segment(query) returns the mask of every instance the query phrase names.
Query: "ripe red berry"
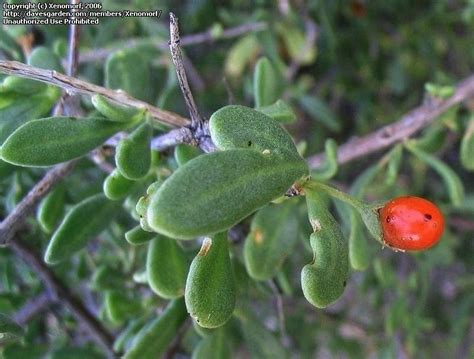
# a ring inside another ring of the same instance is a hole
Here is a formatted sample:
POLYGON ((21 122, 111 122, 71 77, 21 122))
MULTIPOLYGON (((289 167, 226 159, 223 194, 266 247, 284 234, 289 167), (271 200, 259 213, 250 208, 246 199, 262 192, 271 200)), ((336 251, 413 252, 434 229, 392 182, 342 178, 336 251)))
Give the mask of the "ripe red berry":
POLYGON ((442 214, 436 205, 426 199, 410 196, 403 196, 393 199, 386 203, 384 207, 380 209, 379 214, 385 243, 392 248, 403 250, 425 250, 435 245, 440 239, 444 229, 444 219, 442 214))

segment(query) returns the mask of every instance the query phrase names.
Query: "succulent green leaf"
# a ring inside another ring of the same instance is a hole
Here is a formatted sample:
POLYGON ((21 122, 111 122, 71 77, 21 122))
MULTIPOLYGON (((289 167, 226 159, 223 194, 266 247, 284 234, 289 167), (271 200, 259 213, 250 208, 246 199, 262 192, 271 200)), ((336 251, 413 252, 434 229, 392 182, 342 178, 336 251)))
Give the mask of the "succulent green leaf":
POLYGON ((56 54, 52 51, 46 47, 40 46, 34 48, 28 58, 28 65, 50 70, 54 70, 59 72, 63 72, 63 68, 60 60, 56 54))
POLYGON ((210 117, 209 128, 213 142, 219 149, 224 150, 239 148, 255 149, 259 151, 263 151, 267 150, 278 153, 281 157, 290 158, 294 161, 298 159, 302 160, 290 135, 279 123, 259 111, 246 107, 238 105, 232 105, 221 108, 210 117))
POLYGON ((202 155, 190 161, 173 173, 151 197, 147 209, 147 223, 153 230, 173 238, 190 239, 203 235, 207 235, 228 229, 261 207, 285 193, 295 181, 307 173, 306 163, 299 161, 284 161, 278 156, 271 154, 263 154, 254 150, 236 149, 202 155))
POLYGON ((109 122, 94 118, 79 119, 72 117, 52 117, 29 121, 20 127, 8 137, 1 148, 1 153, 2 159, 13 164, 24 166, 49 166, 83 156, 101 144, 107 139, 117 132, 124 128, 124 124, 109 122))
POLYGON ((153 239, 149 245, 148 250, 146 266, 148 281, 151 288, 158 295, 166 299, 173 299, 178 298, 184 295, 187 274, 189 265, 185 252, 178 244, 176 240, 162 236, 158 236, 157 238, 153 239))
POLYGON ((314 232, 310 235, 310 244, 313 251, 313 261, 305 266, 301 273, 301 281, 303 293, 305 297, 310 303, 319 308, 323 308, 331 304, 339 298, 344 291, 348 275, 348 247, 338 224, 334 218, 323 204, 323 199, 318 191, 308 189, 306 195, 308 210, 308 216, 314 232))
POLYGON ((193 319, 201 326, 207 328, 214 328, 219 327, 226 323, 230 318, 234 310, 236 299, 236 293, 235 282, 229 255, 228 241, 226 232, 222 232, 214 236, 213 240, 206 237, 199 252, 191 264, 187 278, 185 292, 185 300, 187 309, 193 319))
POLYGON ((330 179, 336 175, 338 170, 337 153, 337 143, 332 139, 327 139, 325 143, 325 153, 326 157, 324 162, 318 169, 311 171, 311 176, 316 180, 324 181, 330 179))
POLYGON ((256 280, 266 280, 276 276, 286 258, 293 250, 299 238, 299 227, 298 208, 293 201, 288 200, 281 204, 277 205, 270 204, 259 210, 252 220, 251 228, 250 232, 245 241, 244 248, 244 254, 245 264, 248 272, 251 277, 256 280))
POLYGON ((153 102, 153 88, 150 63, 147 55, 138 49, 118 50, 110 55, 107 60, 105 66, 105 78, 106 88, 121 90, 134 97, 147 102, 153 102))
POLYGON ((123 176, 117 168, 108 175, 104 181, 103 185, 103 189, 105 196, 111 200, 118 200, 123 198, 127 196, 135 184, 136 182, 128 179, 123 176))
POLYGON ((10 91, 25 95, 31 95, 45 90, 47 86, 46 84, 42 82, 29 79, 23 77, 13 76, 7 76, 3 81, 1 87, 1 91, 10 91))
POLYGON ((127 242, 133 245, 140 245, 148 242, 154 238, 156 237, 156 233, 152 232, 148 232, 143 230, 140 225, 139 225, 125 233, 125 238, 127 242))
POLYGON ((13 341, 20 339, 24 334, 23 328, 14 321, 8 317, 0 313, 0 346, 13 341))
POLYGON ((88 198, 74 206, 67 214, 53 235, 47 248, 45 255, 45 261, 49 264, 55 264, 68 258, 81 249, 95 236, 99 234, 109 225, 121 208, 117 202, 109 201, 102 193, 88 198))
POLYGON ((146 109, 144 108, 140 109, 127 106, 123 105, 101 95, 97 94, 97 95, 92 96, 91 101, 95 108, 110 121, 119 122, 137 122, 145 117, 146 109))
POLYGON ((443 181, 445 185, 449 195, 451 201, 454 206, 460 206, 464 200, 464 187, 458 175, 447 165, 442 161, 434 156, 431 155, 418 148, 416 145, 409 143, 406 144, 407 149, 415 155, 419 159, 424 162, 428 165, 439 174, 443 181))
POLYGON ((38 208, 37 217, 38 221, 42 228, 46 233, 50 233, 55 227, 63 216, 64 212, 65 202, 65 195, 66 193, 64 185, 59 185, 50 192, 40 203, 38 208))
POLYGON ((117 291, 107 291, 105 295, 105 305, 106 311, 110 319, 114 322, 119 323, 123 322, 128 319, 138 316, 142 312, 142 307, 141 303, 138 299, 130 297, 123 292, 117 291))
POLYGON ((202 154, 202 151, 197 147, 184 144, 180 144, 175 147, 174 152, 174 157, 178 165, 178 166, 182 166, 194 158, 202 154))
POLYGON ((132 132, 129 137, 121 140, 116 149, 116 154, 115 158, 117 167, 123 176, 132 180, 136 180, 144 177, 149 171, 151 163, 151 156, 150 143, 153 131, 151 125, 145 122, 132 132))
POLYGON ((229 344, 230 340, 226 337, 226 333, 224 329, 219 328, 203 339, 199 343, 194 350, 192 354, 192 359, 227 359, 232 357, 231 348, 229 344))
POLYGON ((355 210, 351 210, 350 219, 350 223, 349 248, 349 260, 351 265, 353 269, 360 271, 364 270, 370 265, 371 255, 367 240, 365 237, 364 229, 361 222, 358 214, 355 210))
POLYGON ((48 114, 56 99, 56 97, 48 91, 29 96, 14 96, 10 93, 2 94, 3 100, 9 100, 4 106, 0 106, 0 144, 4 142, 17 128, 29 121, 48 114))
POLYGON ((113 345, 113 349, 117 352, 124 352, 126 348, 130 345, 130 343, 133 339, 133 338, 143 326, 145 323, 145 317, 140 317, 137 319, 132 319, 127 325, 123 331, 119 334, 115 340, 113 345))
POLYGON ((294 123, 297 118, 295 113, 291 107, 283 100, 277 100, 276 102, 270 105, 256 108, 259 111, 270 117, 274 120, 280 123, 294 123))
POLYGON ((270 105, 276 101, 280 94, 282 86, 279 83, 278 73, 275 70, 272 64, 268 58, 264 57, 259 59, 255 67, 253 83, 254 85, 254 89, 255 107, 261 107, 270 105))
POLYGON ((395 184, 401 164, 403 152, 403 148, 401 144, 397 144, 390 152, 389 155, 389 159, 387 167, 387 171, 386 175, 385 182, 387 186, 391 186, 395 184))
POLYGON ((460 160, 462 165, 467 169, 474 172, 474 116, 470 120, 461 142, 460 151, 460 160))
POLYGON ((251 60, 254 54, 258 51, 259 45, 257 39, 252 33, 243 37, 235 43, 229 51, 225 63, 225 73, 230 77, 236 77, 241 76, 246 66, 251 60))
POLYGON ((163 182, 160 180, 153 183, 148 187, 146 191, 146 195, 140 197, 136 205, 136 211, 139 216, 140 220, 140 225, 144 231, 150 232, 154 232, 152 228, 148 225, 147 213, 151 198, 157 191, 163 182))
POLYGON ((246 308, 239 308, 238 312, 238 316, 241 323, 242 331, 246 346, 251 354, 251 358, 263 358, 282 359, 286 359, 290 357, 289 355, 281 343, 272 332, 267 329, 255 314, 246 308))
POLYGON ((122 273, 115 268, 108 266, 103 264, 97 268, 93 274, 91 281, 91 288, 98 291, 109 290, 119 290, 123 289, 126 279, 122 273))
POLYGON ((163 355, 177 333, 182 324, 187 317, 186 311, 183 299, 178 299, 171 302, 160 316, 145 325, 136 336, 130 348, 123 357, 125 359, 152 359, 159 358, 163 355))
POLYGON ((318 121, 324 126, 328 129, 335 132, 339 132, 341 130, 341 126, 338 120, 333 112, 330 107, 326 104, 320 99, 316 97, 312 96, 305 95, 298 97, 298 100, 303 109, 313 118, 318 121))

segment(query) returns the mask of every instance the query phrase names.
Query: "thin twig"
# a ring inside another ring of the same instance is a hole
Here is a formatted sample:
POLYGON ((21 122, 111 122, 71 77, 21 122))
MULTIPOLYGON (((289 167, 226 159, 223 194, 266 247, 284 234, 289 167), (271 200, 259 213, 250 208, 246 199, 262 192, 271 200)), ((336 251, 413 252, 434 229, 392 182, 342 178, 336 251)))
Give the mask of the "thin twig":
POLYGON ((20 325, 24 325, 28 323, 34 317, 42 312, 54 302, 51 295, 48 291, 44 291, 38 295, 31 298, 15 313, 14 320, 20 325))
POLYGON ((89 311, 68 289, 56 276, 50 268, 45 264, 40 256, 34 250, 17 238, 11 242, 10 247, 27 265, 31 266, 41 279, 54 300, 64 303, 71 312, 77 321, 87 329, 92 340, 93 340, 105 350, 109 358, 114 358, 115 354, 113 350, 113 337, 89 311))
POLYGON ((201 128, 203 120, 199 113, 191 91, 189 85, 184 67, 183 58, 181 53, 179 32, 178 19, 173 13, 170 13, 170 41, 169 45, 173 63, 174 64, 179 84, 181 90, 191 118, 191 128, 196 129, 201 128))
POLYGON ((175 337, 167 350, 163 355, 161 359, 171 359, 175 357, 175 355, 179 349, 183 338, 192 323, 192 322, 188 317, 188 319, 184 321, 184 322, 179 329, 175 337))
POLYGON ((197 145, 193 135, 190 129, 186 127, 175 129, 168 132, 153 139, 151 143, 151 149, 158 151, 162 151, 166 149, 183 143, 193 145, 197 145))
POLYGON ((270 288, 271 289, 276 301, 276 308, 278 316, 280 332, 280 336, 283 340, 287 340, 286 328, 285 323, 285 318, 283 306, 283 301, 281 295, 277 286, 274 282, 273 280, 268 280, 268 284, 270 288))
POLYGON ((111 100, 121 104, 136 108, 146 108, 151 117, 172 126, 185 126, 190 123, 187 119, 175 113, 163 110, 153 106, 143 101, 134 98, 123 91, 119 90, 112 90, 72 77, 59 73, 53 70, 42 69, 14 61, 0 61, 0 71, 7 74, 29 78, 57 86, 66 90, 70 93, 84 94, 90 96, 99 94, 111 100))
MULTIPOLYGON (((338 163, 343 164, 386 148, 396 143, 404 140, 412 136, 420 130, 427 126, 441 114, 451 107, 474 97, 474 74, 459 83, 456 88, 455 93, 449 98, 445 100, 438 100, 431 103, 422 105, 405 114, 400 120, 396 122, 381 128, 361 138, 352 140, 340 146, 338 150, 338 163)), ((318 168, 324 161, 325 155, 322 153, 308 157, 308 162, 311 168, 318 168)))
MULTIPOLYGON (((67 75, 71 76, 75 76, 77 71, 79 56, 79 50, 78 50, 80 35, 80 29, 79 25, 75 24, 71 24, 69 28, 69 45, 68 62, 67 75)), ((74 5, 78 4, 80 0, 71 0, 71 4, 74 5)), ((72 11, 72 18, 75 18, 73 13, 77 11, 75 8, 72 11)))
POLYGON ((39 202, 51 189, 54 185, 63 179, 66 175, 70 173, 76 164, 75 160, 57 166, 50 170, 46 174, 29 192, 13 210, 0 224, 0 246, 8 245, 18 229, 22 226, 26 218, 34 209, 39 202))
MULTIPOLYGON (((234 38, 250 32, 257 32, 265 30, 268 25, 264 22, 258 22, 254 23, 248 23, 224 30, 221 34, 217 35, 211 30, 195 34, 187 35, 182 37, 180 45, 183 46, 188 46, 214 42, 218 40, 234 38)), ((121 43, 119 47, 115 47, 102 49, 97 49, 82 53, 79 58, 79 63, 84 63, 96 61, 102 61, 107 58, 110 54, 119 49, 124 49, 136 47, 139 44, 143 43, 143 38, 139 39, 131 39, 121 43)), ((167 49, 168 45, 168 41, 160 41, 155 43, 155 47, 158 49, 163 50, 167 49)), ((154 39, 150 39, 151 42, 154 39)))

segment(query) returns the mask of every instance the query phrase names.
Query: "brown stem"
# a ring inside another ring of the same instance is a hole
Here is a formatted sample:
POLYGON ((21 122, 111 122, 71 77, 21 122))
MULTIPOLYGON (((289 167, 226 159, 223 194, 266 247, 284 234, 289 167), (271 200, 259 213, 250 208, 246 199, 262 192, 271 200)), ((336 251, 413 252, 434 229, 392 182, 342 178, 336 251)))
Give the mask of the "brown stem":
MULTIPOLYGON (((428 104, 423 104, 404 115, 399 121, 381 128, 372 133, 365 136, 348 142, 340 146, 338 150, 338 163, 343 164, 386 148, 398 142, 405 140, 423 128, 427 126, 441 114, 451 107, 474 97, 474 74, 459 83, 456 88, 455 92, 450 98, 443 100, 439 99, 428 104)), ((322 153, 308 157, 308 163, 311 168, 317 168, 323 163, 325 157, 324 153, 322 153)))
POLYGON ((173 13, 170 13, 170 41, 169 45, 173 63, 174 64, 179 84, 181 90, 191 118, 191 127, 194 129, 201 127, 203 120, 199 113, 187 79, 180 47, 180 41, 178 19, 173 13))
POLYGON ((72 161, 59 165, 50 170, 46 174, 29 192, 13 210, 0 224, 0 246, 8 245, 18 229, 22 226, 26 218, 35 208, 39 202, 51 189, 57 183, 70 173, 76 164, 77 161, 72 161))
POLYGON ((52 296, 53 300, 63 303, 71 312, 75 318, 88 332, 92 340, 102 347, 107 354, 109 358, 114 358, 115 354, 113 350, 113 337, 89 311, 69 290, 64 284, 43 261, 37 253, 17 237, 16 240, 10 243, 10 247, 27 265, 31 266, 41 279, 48 291, 52 296))
MULTIPOLYGON (((267 24, 263 22, 258 22, 254 23, 248 23, 224 30, 220 35, 216 36, 210 30, 200 33, 183 36, 180 43, 181 46, 189 46, 204 43, 210 43, 222 39, 228 39, 237 37, 250 32, 257 32, 265 30, 267 28, 267 24)), ((79 59, 79 63, 84 63, 96 61, 101 61, 107 58, 110 54, 119 49, 132 48, 143 42, 143 39, 131 39, 121 43, 119 47, 91 50, 80 55, 79 59)), ((168 46, 167 41, 161 41, 155 44, 156 49, 165 50, 168 46)))
POLYGON ((84 94, 90 96, 99 94, 114 102, 136 108, 145 108, 149 113, 151 117, 162 122, 172 126, 185 126, 189 124, 188 119, 184 118, 178 114, 160 109, 140 100, 133 98, 126 93, 120 90, 115 91, 72 77, 59 73, 53 70, 42 69, 14 61, 0 61, 0 71, 7 74, 29 78, 57 86, 66 90, 70 93, 84 94))

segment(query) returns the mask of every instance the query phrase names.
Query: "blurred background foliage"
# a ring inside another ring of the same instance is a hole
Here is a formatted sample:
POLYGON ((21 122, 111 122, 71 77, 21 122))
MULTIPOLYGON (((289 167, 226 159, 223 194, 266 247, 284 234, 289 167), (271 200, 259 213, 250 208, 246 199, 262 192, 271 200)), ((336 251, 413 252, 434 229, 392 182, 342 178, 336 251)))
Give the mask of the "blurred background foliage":
MULTIPOLYGON (((131 79, 125 89, 135 96, 164 109, 187 115, 166 44, 168 37, 168 11, 173 11, 179 18, 182 37, 209 30, 215 40, 184 47, 187 71, 199 109, 206 117, 230 102, 253 107, 253 70, 258 59, 265 55, 275 66, 275 95, 289 103, 297 114, 297 121, 287 127, 297 141, 306 141, 306 156, 323 151, 326 138, 333 138, 339 144, 393 122, 418 104, 435 101, 426 84, 450 87, 469 75, 474 67, 474 4, 473 0, 408 1, 320 0, 306 4, 302 1, 135 1, 103 0, 103 9, 162 9, 163 18, 102 18, 99 26, 82 26, 80 47, 82 56, 111 48, 109 59, 81 62, 78 77, 93 83, 115 87, 106 69, 112 57, 126 55, 117 71, 131 79), (247 32, 235 38, 219 39, 225 29, 257 21, 266 24, 264 30, 247 32), (132 38, 135 45, 124 48, 132 38)), ((307 358, 466 358, 474 356, 474 239, 474 174, 463 168, 459 160, 460 141, 472 116, 472 99, 469 106, 450 110, 422 132, 418 144, 451 167, 464 185, 465 193, 460 204, 453 205, 439 175, 424 162, 404 151, 396 174, 390 178, 380 153, 341 166, 332 183, 348 191, 369 166, 381 167, 363 186, 366 201, 382 201, 400 194, 422 195, 438 203, 446 215, 448 225, 442 241, 434 249, 418 254, 395 253, 370 240, 371 261, 366 271, 353 272, 342 299, 325 310, 314 309, 302 296, 299 280, 300 268, 311 259, 305 214, 301 214, 300 240, 273 282, 254 282, 248 278, 242 260, 242 241, 231 244, 243 304, 225 329, 235 357, 274 357, 285 356, 307 358)), ((87 250, 53 269, 121 340, 116 345, 121 351, 143 324, 165 303, 148 288, 145 275, 146 246, 131 246, 122 235, 135 224, 125 210, 101 236, 89 243, 87 250)), ((4 358, 99 358, 103 355, 66 310, 56 303, 47 306, 24 325, 23 340, 2 345, 4 358)), ((6 249, 0 249, 0 312, 14 319, 25 304, 45 291, 36 273, 6 249)), ((67 28, 60 26, 3 26, 0 57, 25 61, 29 49, 39 45, 53 49, 58 56, 66 58, 67 28), (23 45, 8 43, 9 38, 23 45)), ((5 217, 45 172, 40 169, 17 168, 0 162, 0 216, 5 217)), ((66 208, 101 190, 105 174, 85 158, 65 181, 63 198, 66 208)), ((21 236, 43 253, 49 237, 32 217, 21 236)), ((184 332, 174 355, 191 356, 202 336, 190 325, 184 332)), ((143 190, 126 200, 124 207, 132 211, 143 190)), ((350 224, 340 208, 340 220, 348 234, 350 224)), ((170 151, 169 156, 165 168, 177 168, 170 151)), ((192 257, 199 245, 185 244, 192 257)), ((89 100, 83 99, 83 107, 93 110, 89 100)))

